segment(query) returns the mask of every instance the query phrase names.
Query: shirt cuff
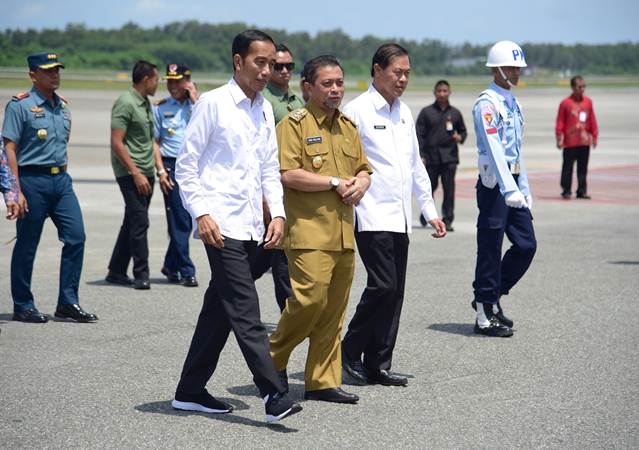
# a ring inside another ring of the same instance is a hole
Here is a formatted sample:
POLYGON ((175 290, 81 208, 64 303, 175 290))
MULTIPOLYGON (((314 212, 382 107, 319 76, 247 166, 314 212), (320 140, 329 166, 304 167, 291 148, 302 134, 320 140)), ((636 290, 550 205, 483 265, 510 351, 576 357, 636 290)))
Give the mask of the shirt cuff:
POLYGON ((269 205, 271 217, 273 218, 278 217, 282 217, 286 221, 286 217, 285 210, 282 203, 275 205, 269 205))
POLYGON ((429 203, 424 207, 422 209, 422 213, 427 222, 438 218, 437 210, 434 204, 435 203, 429 203))
POLYGON ((17 203, 18 199, 18 192, 16 191, 8 191, 3 194, 4 198, 5 204, 9 202, 13 202, 17 203))
POLYGON ((190 209, 194 220, 204 215, 208 215, 210 214, 208 206, 206 202, 207 201, 200 201, 190 206, 190 209))

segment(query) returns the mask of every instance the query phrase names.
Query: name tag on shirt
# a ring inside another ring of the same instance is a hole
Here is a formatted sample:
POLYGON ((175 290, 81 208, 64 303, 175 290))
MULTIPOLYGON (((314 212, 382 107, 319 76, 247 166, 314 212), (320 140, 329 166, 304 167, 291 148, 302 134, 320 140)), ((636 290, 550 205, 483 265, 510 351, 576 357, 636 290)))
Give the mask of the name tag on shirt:
POLYGON ((163 116, 167 118, 174 117, 174 112, 168 111, 167 111, 163 113, 163 116))
POLYGON ((322 143, 322 138, 321 136, 318 136, 314 137, 310 137, 306 138, 306 143, 310 145, 311 144, 315 144, 322 143))
POLYGON ((378 130, 382 130, 386 129, 386 126, 384 125, 374 125, 374 129, 378 130))
POLYGON ((35 119, 44 118, 45 118, 45 113, 43 112, 41 113, 35 113, 34 116, 35 119))
POLYGON ((580 111, 579 114, 579 121, 583 123, 584 122, 586 122, 587 116, 587 112, 583 111, 580 111))

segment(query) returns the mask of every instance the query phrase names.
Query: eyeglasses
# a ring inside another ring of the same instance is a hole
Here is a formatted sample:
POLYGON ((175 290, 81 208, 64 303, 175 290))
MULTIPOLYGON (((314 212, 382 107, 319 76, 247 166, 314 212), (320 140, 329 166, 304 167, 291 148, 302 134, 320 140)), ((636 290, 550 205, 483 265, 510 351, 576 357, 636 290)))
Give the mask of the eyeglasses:
POLYGON ((285 67, 290 73, 295 68, 295 64, 296 63, 293 62, 289 63, 274 63, 274 70, 280 72, 278 71, 282 71, 285 67))

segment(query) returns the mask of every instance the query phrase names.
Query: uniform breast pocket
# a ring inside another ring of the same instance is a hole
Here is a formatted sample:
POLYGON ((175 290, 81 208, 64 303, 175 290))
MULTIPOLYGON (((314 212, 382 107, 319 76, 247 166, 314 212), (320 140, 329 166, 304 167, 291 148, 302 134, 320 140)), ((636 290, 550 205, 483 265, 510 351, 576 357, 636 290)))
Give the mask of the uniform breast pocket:
POLYGON ((349 139, 345 139, 341 146, 342 153, 351 158, 358 158, 359 156, 359 147, 354 144, 356 143, 349 139))
POLYGON ((329 172, 328 154, 329 150, 328 145, 320 144, 308 144, 304 146, 304 152, 305 156, 304 161, 304 169, 315 173, 322 174, 329 172))

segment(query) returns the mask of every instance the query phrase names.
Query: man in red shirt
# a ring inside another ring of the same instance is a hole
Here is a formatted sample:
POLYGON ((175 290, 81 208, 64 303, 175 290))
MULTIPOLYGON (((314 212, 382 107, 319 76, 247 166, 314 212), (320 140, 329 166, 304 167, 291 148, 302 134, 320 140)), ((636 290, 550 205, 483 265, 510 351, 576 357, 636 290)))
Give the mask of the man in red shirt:
POLYGON ((569 199, 571 195, 572 174, 575 160, 577 161, 577 174, 578 184, 576 195, 577 199, 588 199, 592 198, 587 194, 587 168, 590 150, 590 146, 596 149, 598 136, 598 127, 591 99, 584 95, 586 85, 582 76, 575 76, 571 80, 572 95, 563 100, 560 104, 556 122, 556 131, 557 147, 563 150, 563 163, 561 176, 562 198, 569 199))

